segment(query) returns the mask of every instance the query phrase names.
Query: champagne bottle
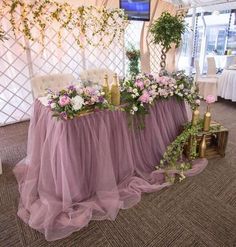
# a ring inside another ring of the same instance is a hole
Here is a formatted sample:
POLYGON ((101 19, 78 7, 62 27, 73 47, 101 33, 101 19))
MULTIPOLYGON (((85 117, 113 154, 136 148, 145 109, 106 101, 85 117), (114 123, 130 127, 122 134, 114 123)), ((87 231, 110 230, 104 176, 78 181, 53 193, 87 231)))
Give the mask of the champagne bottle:
POLYGON ((203 135, 202 139, 199 146, 199 157, 201 158, 205 158, 206 154, 206 135, 203 135))
POLYGON ((192 125, 196 125, 197 124, 199 120, 200 112, 198 108, 198 107, 193 111, 192 116, 192 125))
POLYGON ((118 77, 116 73, 113 77, 113 81, 111 87, 111 102, 113 105, 118 106, 120 105, 120 90, 118 81, 118 77))
POLYGON ((106 74, 105 73, 103 85, 102 87, 103 91, 105 94, 104 96, 107 101, 110 102, 110 90, 108 80, 108 75, 106 74))

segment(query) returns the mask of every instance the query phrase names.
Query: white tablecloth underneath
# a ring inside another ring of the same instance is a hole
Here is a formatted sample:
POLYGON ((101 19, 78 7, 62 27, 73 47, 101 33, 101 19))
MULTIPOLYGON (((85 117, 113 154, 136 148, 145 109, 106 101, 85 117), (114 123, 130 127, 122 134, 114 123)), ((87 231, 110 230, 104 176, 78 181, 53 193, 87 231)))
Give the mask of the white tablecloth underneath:
POLYGON ((218 90, 218 96, 223 97, 221 98, 229 99, 236 102, 236 70, 232 70, 234 69, 230 70, 224 70, 222 74, 219 79, 218 90))
POLYGON ((217 69, 218 68, 223 68, 221 69, 227 68, 232 65, 236 63, 236 55, 218 55, 212 56, 213 55, 207 57, 214 57, 217 69))

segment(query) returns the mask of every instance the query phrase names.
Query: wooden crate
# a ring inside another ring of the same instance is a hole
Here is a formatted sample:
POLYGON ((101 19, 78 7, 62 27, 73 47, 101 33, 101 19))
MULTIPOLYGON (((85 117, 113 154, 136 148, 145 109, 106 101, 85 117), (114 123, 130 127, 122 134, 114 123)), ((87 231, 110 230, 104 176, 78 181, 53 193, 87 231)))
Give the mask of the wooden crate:
MULTIPOLYGON (((228 140, 228 129, 216 122, 212 122, 211 125, 216 127, 218 128, 214 131, 208 132, 202 131, 198 133, 196 137, 197 139, 197 154, 199 151, 199 146, 202 139, 202 137, 205 133, 206 137, 206 142, 207 146, 206 153, 206 158, 210 159, 212 158, 223 157, 225 156, 225 152, 228 140)), ((185 152, 185 154, 189 155, 188 154, 188 145, 186 145, 185 152)))

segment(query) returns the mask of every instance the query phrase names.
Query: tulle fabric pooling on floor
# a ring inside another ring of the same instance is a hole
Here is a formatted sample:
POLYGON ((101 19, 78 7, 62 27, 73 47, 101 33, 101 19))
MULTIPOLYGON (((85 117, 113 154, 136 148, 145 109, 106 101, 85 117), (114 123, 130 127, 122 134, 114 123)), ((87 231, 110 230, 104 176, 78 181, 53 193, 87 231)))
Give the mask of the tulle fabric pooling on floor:
MULTIPOLYGON (((154 192, 171 185, 164 180, 164 170, 155 171, 154 167, 158 164, 166 148, 178 135, 181 126, 187 119, 184 103, 173 98, 165 101, 159 101, 150 108, 150 113, 145 117, 145 129, 128 128, 126 113, 119 111, 101 111, 75 119, 67 121, 58 121, 52 117, 52 111, 36 100, 34 106, 34 112, 30 123, 28 139, 27 157, 15 166, 14 172, 19 185, 20 197, 18 216, 31 227, 43 233, 48 241, 64 238, 72 233, 84 227, 92 220, 115 219, 120 209, 125 209, 133 206, 140 201, 142 192, 154 192)), ((186 174, 188 176, 196 175, 204 169, 207 164, 206 160, 198 160, 186 174)), ((174 173, 177 171, 169 171, 174 173)))

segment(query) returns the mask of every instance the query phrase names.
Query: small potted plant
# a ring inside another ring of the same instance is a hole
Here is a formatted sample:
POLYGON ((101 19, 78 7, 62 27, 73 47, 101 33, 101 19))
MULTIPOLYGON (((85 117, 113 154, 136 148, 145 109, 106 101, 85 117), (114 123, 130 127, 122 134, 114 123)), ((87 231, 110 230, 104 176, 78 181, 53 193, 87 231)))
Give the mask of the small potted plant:
POLYGON ((132 45, 130 45, 130 49, 129 47, 126 51, 126 57, 128 58, 129 62, 129 74, 131 77, 135 77, 140 72, 139 67, 140 52, 141 51, 137 49, 132 45))
POLYGON ((181 41, 181 37, 184 32, 185 32, 186 28, 186 24, 182 15, 177 14, 174 16, 167 12, 163 12, 161 16, 151 25, 150 30, 150 31, 153 36, 153 43, 161 45, 162 46, 161 65, 160 63, 161 69, 161 71, 165 70, 166 64, 166 54, 170 49, 173 44, 177 47, 178 47, 181 41))

